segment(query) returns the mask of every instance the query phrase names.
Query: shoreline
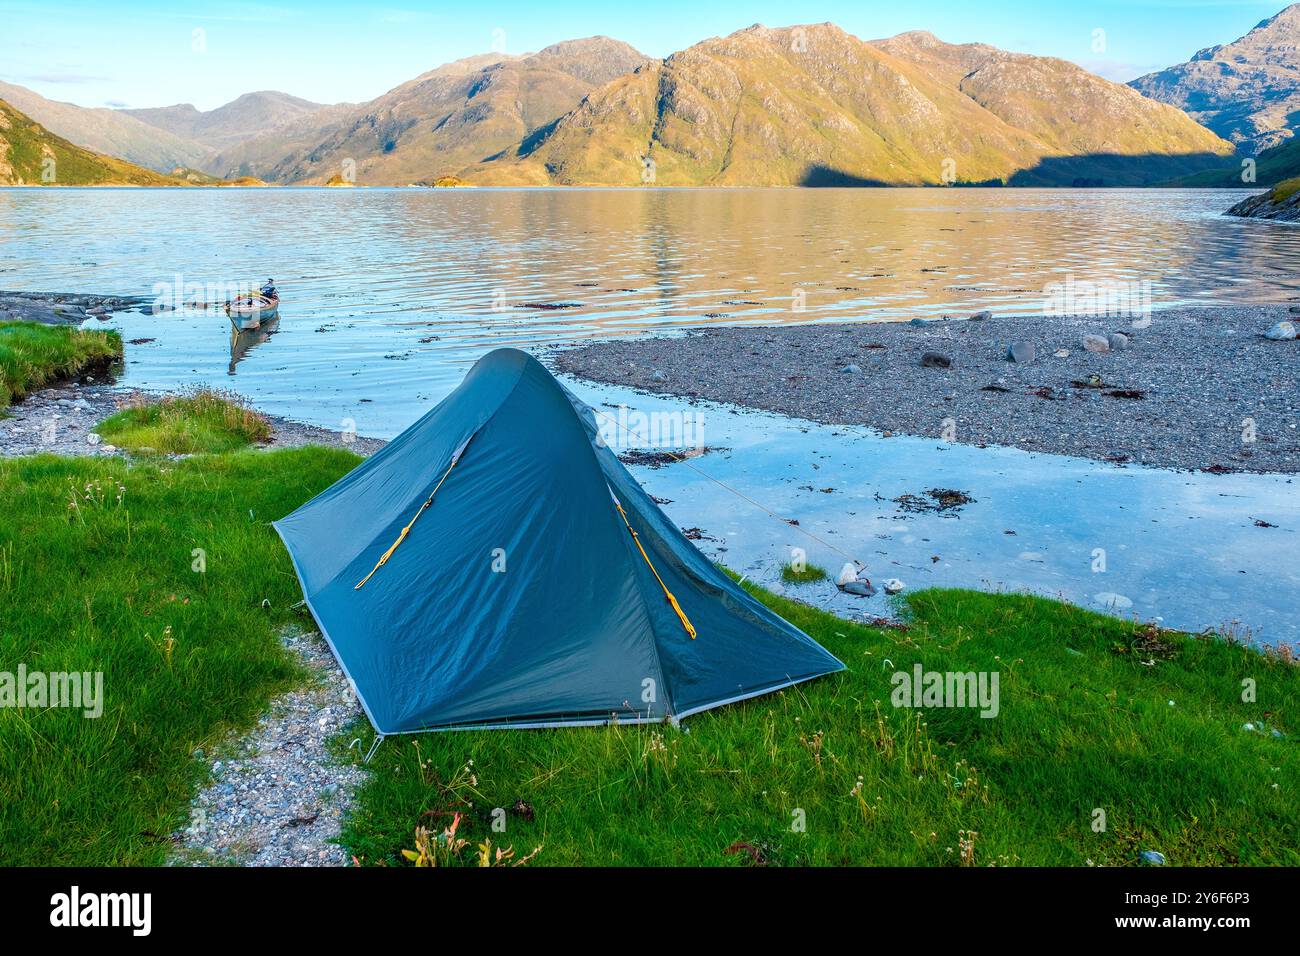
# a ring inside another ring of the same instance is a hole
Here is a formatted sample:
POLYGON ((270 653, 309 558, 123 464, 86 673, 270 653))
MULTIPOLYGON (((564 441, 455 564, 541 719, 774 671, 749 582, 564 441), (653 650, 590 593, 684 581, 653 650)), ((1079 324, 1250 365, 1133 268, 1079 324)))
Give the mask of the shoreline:
POLYGON ((1299 306, 1227 306, 1171 309, 1151 313, 1149 325, 1101 316, 995 317, 985 319, 715 327, 685 330, 681 335, 601 340, 554 351, 548 362, 559 373, 656 394, 743 407, 831 425, 867 425, 889 437, 900 434, 980 446, 996 445, 1122 464, 1215 472, 1300 473, 1300 340, 1271 341, 1262 334, 1279 321, 1300 321, 1299 306), (1084 336, 1123 334, 1122 349, 1096 354, 1083 348, 1084 336), (1012 342, 1031 345, 1034 357, 1023 364, 1005 358, 1012 342), (924 367, 921 356, 933 352, 943 357, 924 367))
MULTIPOLYGON (((95 426, 140 397, 151 403, 173 394, 185 392, 155 393, 128 389, 115 385, 84 385, 72 382, 41 389, 0 412, 0 459, 40 454, 102 457, 107 456, 134 457, 129 452, 96 439, 95 426)), ((267 450, 314 445, 344 448, 366 458, 387 444, 387 440, 360 436, 345 436, 343 432, 311 425, 264 412, 250 403, 251 407, 267 420, 273 430, 270 441, 252 447, 267 450)))

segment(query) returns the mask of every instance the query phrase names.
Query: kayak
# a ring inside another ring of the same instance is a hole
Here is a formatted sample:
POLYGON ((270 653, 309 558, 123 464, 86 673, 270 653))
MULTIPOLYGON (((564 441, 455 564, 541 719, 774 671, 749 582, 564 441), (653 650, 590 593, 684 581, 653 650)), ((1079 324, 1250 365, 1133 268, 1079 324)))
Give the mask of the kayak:
POLYGON ((226 311, 235 327, 242 330, 259 328, 264 323, 278 316, 279 296, 270 297, 258 294, 240 296, 226 304, 226 311))

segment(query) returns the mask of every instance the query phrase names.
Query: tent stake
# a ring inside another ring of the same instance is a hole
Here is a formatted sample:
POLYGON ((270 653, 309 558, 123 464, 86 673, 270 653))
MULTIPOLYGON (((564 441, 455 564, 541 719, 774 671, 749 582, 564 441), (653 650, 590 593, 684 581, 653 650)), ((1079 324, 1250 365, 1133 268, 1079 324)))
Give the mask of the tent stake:
POLYGON ((385 738, 382 734, 378 734, 373 741, 364 759, 363 763, 368 764, 375 753, 384 740, 385 738))

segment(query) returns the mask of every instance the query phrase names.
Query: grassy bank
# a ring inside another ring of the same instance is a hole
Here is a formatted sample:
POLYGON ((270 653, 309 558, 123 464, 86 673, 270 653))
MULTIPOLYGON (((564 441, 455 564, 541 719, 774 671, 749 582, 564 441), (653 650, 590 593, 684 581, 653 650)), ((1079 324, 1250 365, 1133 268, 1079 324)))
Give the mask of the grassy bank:
MULTIPOLYGON (((522 856, 542 847, 532 864, 1079 864, 1133 864, 1144 850, 1159 851, 1173 864, 1298 864, 1300 754, 1292 737, 1300 695, 1300 668, 1221 641, 1159 634, 1059 603, 1025 597, 938 590, 911 595, 908 629, 868 629, 757 590, 756 594, 844 659, 850 671, 774 695, 691 718, 686 733, 666 726, 427 735, 389 739, 378 751, 343 836, 346 847, 368 864, 405 865, 419 825, 439 832, 460 811, 466 863, 485 838, 522 856), (894 708, 890 676, 919 663, 929 670, 998 672, 999 715, 986 720, 970 709, 894 708), (489 826, 495 807, 509 808, 505 834, 489 826), (1244 680, 1255 682, 1257 700, 1242 701, 1244 680)), ((272 695, 303 678, 277 640, 283 625, 307 622, 287 555, 268 524, 344 474, 359 459, 338 449, 210 454, 178 462, 38 457, 0 463, 0 670, 103 672, 103 716, 87 720, 80 710, 0 707, 0 864, 155 864, 164 861, 217 742, 231 728, 249 726, 272 695)))
POLYGON ((207 766, 191 756, 197 748, 209 748, 229 727, 250 724, 272 694, 301 679, 297 668, 279 646, 280 627, 304 618, 290 607, 302 597, 287 555, 267 522, 286 513, 353 467, 356 457, 338 450, 302 449, 271 454, 252 452, 131 466, 117 459, 69 459, 50 456, 0 461, 0 662, 0 670, 103 672, 103 714, 94 720, 73 709, 0 707, 0 864, 159 864, 167 857, 169 832, 187 822, 187 805, 207 766))
POLYGON ((664 726, 509 733, 471 732, 392 738, 379 749, 343 838, 366 863, 402 865, 417 825, 440 831, 460 812, 457 834, 473 847, 486 838, 521 855, 542 847, 533 864, 774 865, 1135 865, 1145 850, 1159 852, 1173 865, 1300 863, 1294 835, 1300 825, 1300 753, 1290 736, 1274 737, 1271 729, 1291 727, 1300 704, 1300 668, 1224 642, 1151 632, 1061 603, 1028 597, 957 591, 925 591, 911 596, 908 629, 868 629, 752 588, 751 591, 846 661, 849 671, 777 694, 689 719, 689 734, 664 726), (1001 708, 989 720, 968 709, 893 707, 891 675, 919 664, 929 671, 998 671, 1001 708), (492 832, 491 810, 506 808, 506 833, 492 832), (1257 703, 1242 702, 1243 680, 1256 681, 1257 703))
POLYGON ((0 325, 0 411, 34 391, 54 383, 75 378, 105 369, 122 358, 121 338, 113 331, 83 331, 72 327, 43 325, 38 323, 19 321, 2 321, 0 325))
POLYGON ((269 439, 271 432, 269 421, 236 396, 211 389, 198 389, 185 394, 169 396, 151 404, 123 410, 102 422, 97 431, 105 440, 130 451, 182 454, 229 452, 269 439))

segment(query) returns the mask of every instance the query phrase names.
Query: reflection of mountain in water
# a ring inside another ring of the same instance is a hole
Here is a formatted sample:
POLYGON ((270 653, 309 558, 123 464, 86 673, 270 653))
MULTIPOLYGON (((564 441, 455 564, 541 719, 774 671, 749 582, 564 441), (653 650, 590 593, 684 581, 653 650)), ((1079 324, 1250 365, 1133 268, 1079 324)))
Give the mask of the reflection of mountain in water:
POLYGON ((235 375, 237 365, 252 348, 265 342, 278 330, 280 321, 278 316, 257 329, 245 330, 239 330, 232 325, 230 345, 230 362, 228 368, 228 375, 235 375))

